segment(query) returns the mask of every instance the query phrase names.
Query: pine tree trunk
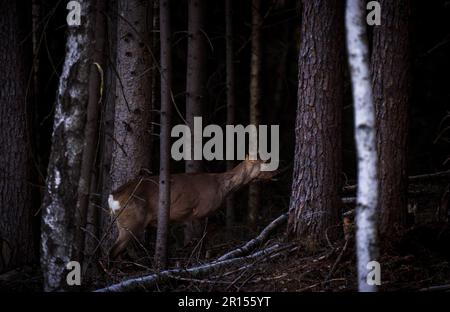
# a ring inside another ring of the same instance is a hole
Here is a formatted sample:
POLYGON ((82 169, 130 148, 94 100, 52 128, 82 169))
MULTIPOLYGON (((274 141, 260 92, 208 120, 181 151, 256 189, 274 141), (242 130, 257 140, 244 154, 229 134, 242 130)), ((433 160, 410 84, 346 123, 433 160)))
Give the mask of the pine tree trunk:
MULTIPOLYGON (((275 86, 273 94, 273 105, 275 114, 270 114, 270 123, 277 122, 279 114, 286 114, 282 110, 285 104, 287 97, 286 95, 287 91, 287 79, 288 57, 292 38, 292 34, 295 30, 290 23, 284 22, 280 27, 280 33, 278 37, 278 45, 277 58, 275 63, 277 64, 275 72, 275 86)), ((288 5, 285 1, 281 1, 279 10, 282 11, 287 9, 288 5)))
MULTIPOLYGON (((261 39, 262 16, 261 15, 261 0, 252 0, 252 15, 251 54, 250 92, 250 123, 258 127, 260 120, 260 113, 259 108, 261 104, 261 60, 262 56, 261 39)), ((260 186, 257 184, 252 184, 249 186, 248 213, 248 219, 251 226, 255 226, 258 219, 258 212, 260 204, 260 186)))
MULTIPOLYGON (((225 14, 226 32, 226 76, 227 98, 227 124, 232 126, 235 122, 235 81, 234 58, 233 31, 233 9, 232 0, 226 0, 225 14)), ((233 194, 230 194, 226 200, 226 225, 229 230, 234 223, 235 214, 234 211, 234 201, 233 194)), ((227 170, 232 170, 235 164, 232 160, 227 160, 227 170)))
MULTIPOLYGON (((160 103, 160 72, 159 66, 156 66, 156 64, 160 64, 160 46, 159 39, 160 41, 159 26, 160 23, 159 18, 159 0, 153 0, 152 17, 152 36, 151 34, 153 56, 152 59, 155 65, 152 68, 152 109, 154 112, 159 109, 160 103)), ((159 121, 159 114, 151 114, 151 123, 150 128, 151 138, 150 147, 153 155, 155 155, 155 149, 153 148, 154 144, 158 137, 155 127, 159 121)))
MULTIPOLYGON (((204 18, 205 2, 201 0, 188 0, 188 39, 187 62, 186 93, 186 119, 188 127, 191 129, 191 141, 198 146, 201 142, 194 142, 194 117, 202 117, 202 105, 204 94, 204 90, 205 64, 205 49, 204 18)), ((185 238, 185 245, 193 240, 201 238, 202 224, 199 220, 192 220, 184 230, 185 238)), ((195 173, 202 172, 202 160, 194 160, 192 156, 192 160, 186 160, 186 164, 185 169, 187 173, 195 173)))
POLYGON ((75 243, 76 220, 77 187, 80 182, 81 166, 85 135, 86 110, 88 101, 90 58, 91 34, 91 8, 90 1, 80 1, 83 23, 78 26, 69 26, 66 47, 66 54, 57 94, 52 142, 52 146, 47 175, 47 190, 44 197, 42 213, 41 264, 44 277, 44 291, 54 291, 67 289, 66 278, 66 265, 71 261, 78 260, 79 248, 75 243))
MULTIPOLYGON (((204 93, 205 64, 205 43, 204 24, 204 17, 205 3, 201 0, 189 0, 188 17, 188 39, 187 62, 186 91, 186 121, 191 130, 193 144, 201 144, 193 141, 194 117, 202 117, 202 105, 204 93)), ((201 160, 194 160, 192 156, 192 160, 186 160, 186 172, 193 173, 202 171, 202 164, 201 160)))
POLYGON ((31 29, 27 27, 27 19, 31 21, 31 16, 25 14, 26 10, 17 1, 1 1, 0 10, 3 15, 0 21, 0 67, 2 71, 0 82, 0 215, 0 272, 31 262, 34 258, 34 248, 32 223, 31 172, 31 147, 27 117, 27 80, 31 69, 28 65, 26 59, 32 57, 26 53, 31 50, 23 48, 27 43, 22 42, 31 29))
POLYGON ((116 63, 118 78, 116 85, 116 94, 113 155, 111 169, 112 187, 115 189, 136 176, 141 169, 148 169, 150 162, 150 152, 149 148, 150 136, 149 130, 151 99, 151 59, 148 49, 150 35, 148 31, 151 20, 147 20, 147 10, 150 3, 137 0, 118 0, 117 59, 116 63))
POLYGON ((380 234, 390 237, 395 235, 405 227, 407 212, 407 159, 408 107, 410 99, 411 84, 410 31, 410 1, 381 0, 381 25, 374 27, 372 59, 373 86, 374 90, 377 121, 377 140, 379 155, 380 196, 380 234))
POLYGON ((159 201, 157 227, 157 235, 155 253, 155 260, 157 267, 161 269, 167 267, 167 243, 168 229, 170 206, 170 128, 172 104, 171 97, 172 70, 171 49, 170 4, 170 0, 161 0, 160 5, 160 39, 161 53, 160 57, 161 63, 161 99, 160 122, 161 127, 160 134, 160 164, 159 187, 159 201))
POLYGON ((344 3, 338 0, 328 1, 304 1, 301 26, 301 39, 298 66, 299 70, 298 103, 295 133, 296 137, 294 171, 288 228, 288 232, 314 246, 323 243, 325 239, 325 231, 333 232, 340 221, 340 210, 341 202, 338 194, 341 184, 341 120, 343 100, 343 69, 344 35, 343 31, 344 21, 344 3))

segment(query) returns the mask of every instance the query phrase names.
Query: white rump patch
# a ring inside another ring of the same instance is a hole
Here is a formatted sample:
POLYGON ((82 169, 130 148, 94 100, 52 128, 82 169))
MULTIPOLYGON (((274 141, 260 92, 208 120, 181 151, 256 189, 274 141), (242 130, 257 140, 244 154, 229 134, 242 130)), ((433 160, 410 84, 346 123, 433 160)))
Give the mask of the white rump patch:
POLYGON ((110 209, 114 212, 118 211, 121 207, 120 206, 120 202, 116 200, 114 200, 114 198, 112 194, 110 194, 108 198, 108 204, 110 209))

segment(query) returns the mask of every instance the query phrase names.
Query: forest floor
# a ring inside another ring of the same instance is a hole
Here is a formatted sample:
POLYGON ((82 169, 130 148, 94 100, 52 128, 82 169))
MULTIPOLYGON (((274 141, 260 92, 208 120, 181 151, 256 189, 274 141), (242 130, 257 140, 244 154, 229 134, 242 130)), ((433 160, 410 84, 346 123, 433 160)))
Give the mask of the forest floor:
MULTIPOLYGON (((187 279, 166 285, 163 290, 178 291, 259 291, 278 292, 329 291, 333 292, 356 291, 356 260, 354 246, 354 239, 350 238, 346 247, 344 240, 314 252, 306 251, 307 246, 302 247, 301 242, 299 249, 282 257, 261 262, 244 269, 234 268, 214 279, 187 279)), ((425 290, 433 286, 450 284, 450 251, 448 247, 450 243, 450 228, 436 225, 428 225, 410 229, 398 242, 391 246, 388 251, 382 253, 379 261, 381 265, 381 291, 410 291, 425 290)), ((278 240, 284 240, 280 236, 278 240)))
MULTIPOLYGON (((249 266, 234 266, 201 278, 173 278, 148 291, 214 291, 285 292, 324 291, 337 292, 356 291, 356 260, 354 246, 354 238, 349 238, 346 248, 344 239, 312 252, 299 241, 294 252, 288 252, 277 258, 256 261, 249 266)), ((382 253, 379 259, 381 266, 381 291, 423 291, 430 287, 450 284, 450 229, 447 225, 443 226, 434 224, 415 227, 406 232, 399 241, 390 246, 389 250, 382 253)), ((228 251, 237 247, 246 241, 229 240, 229 234, 218 228, 207 234, 213 237, 214 244, 205 242, 204 248, 187 247, 172 250, 171 267, 190 267, 209 262, 228 251)), ((148 256, 146 261, 123 261, 114 265, 113 269, 102 269, 101 278, 90 282, 89 289, 96 289, 135 276, 150 274, 155 272, 149 265, 150 261, 148 256)), ((0 276, 0 290, 17 291, 41 291, 42 279, 38 271, 30 267, 25 267, 0 276)), ((279 229, 278 233, 265 243, 265 247, 278 243, 284 244, 285 238, 279 229)))
MULTIPOLYGON (((355 239, 350 238, 347 243, 343 240, 331 243, 326 247, 312 251, 298 242, 294 251, 285 253, 279 257, 254 261, 249 265, 231 266, 203 277, 186 276, 173 278, 158 285, 148 291, 224 291, 233 292, 237 291, 292 292, 316 291, 344 292, 357 290, 356 277, 355 239)), ((431 224, 411 228, 398 241, 385 248, 379 259, 381 267, 381 291, 426 291, 430 287, 450 284, 450 228, 446 225, 431 224)), ((198 248, 183 248, 173 251, 171 260, 172 266, 187 268, 206 263, 246 242, 227 241, 228 234, 218 228, 216 233, 207 233, 214 237, 215 244, 206 244, 200 252, 198 248)), ((102 280, 99 286, 104 286, 130 277, 145 274, 141 271, 145 264, 138 264, 134 261, 120 263, 119 269, 112 272, 108 281, 102 280)), ((274 236, 261 247, 266 248, 277 243, 286 244, 284 236, 279 230, 279 234, 274 236)), ((156 272, 147 268, 147 275, 156 272)))

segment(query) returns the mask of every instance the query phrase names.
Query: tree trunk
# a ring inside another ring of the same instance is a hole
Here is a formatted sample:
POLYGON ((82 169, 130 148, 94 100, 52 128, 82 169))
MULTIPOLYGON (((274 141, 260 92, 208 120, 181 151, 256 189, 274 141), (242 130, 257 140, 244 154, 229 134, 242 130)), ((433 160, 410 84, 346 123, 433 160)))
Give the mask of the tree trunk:
POLYGON ((288 232, 314 246, 323 243, 325 239, 324 231, 337 229, 340 218, 341 203, 338 193, 341 185, 341 120, 343 100, 343 67, 344 35, 343 31, 344 21, 344 3, 338 0, 328 1, 304 1, 301 26, 301 39, 298 65, 299 71, 298 103, 295 133, 296 139, 294 170, 288 227, 288 232))
MULTIPOLYGON (((258 127, 260 120, 260 115, 259 108, 261 104, 261 60, 262 56, 261 41, 261 29, 263 20, 261 14, 261 0, 252 0, 252 23, 251 46, 251 63, 250 86, 250 123, 258 127)), ((256 224, 258 217, 258 212, 260 204, 260 186, 257 184, 252 184, 249 186, 248 213, 248 219, 252 227, 256 224)))
MULTIPOLYGON (((226 77, 227 99, 227 124, 232 126, 235 122, 235 73, 234 66, 233 27, 233 20, 232 16, 233 12, 232 0, 226 0, 225 14, 226 32, 226 77)), ((226 200, 226 225, 229 230, 234 222, 235 215, 234 210, 234 201, 233 194, 230 194, 226 200)), ((226 164, 227 166, 227 170, 233 169, 235 164, 232 160, 228 160, 226 164)))
MULTIPOLYGON (((160 46, 159 40, 160 40, 159 26, 160 22, 159 17, 159 1, 153 1, 152 20, 152 45, 153 57, 152 59, 155 65, 152 68, 152 108, 154 112, 159 108, 160 104, 160 68, 156 65, 160 64, 160 46)), ((158 137, 158 135, 156 132, 155 127, 159 121, 159 114, 151 114, 151 123, 150 127, 151 139, 151 145, 152 155, 155 155, 156 150, 153 148, 154 144, 158 137)))
POLYGON ((153 22, 147 19, 147 7, 150 3, 137 0, 118 0, 117 59, 116 63, 118 76, 116 84, 116 95, 113 155, 111 169, 112 186, 113 190, 136 176, 140 170, 148 168, 150 163, 150 152, 149 147, 150 137, 149 128, 151 101, 151 59, 148 51, 150 34, 148 32, 149 27, 147 23, 153 22))
MULTIPOLYGON (((201 142, 193 142, 194 117, 202 117, 202 105, 204 93, 205 64, 205 45, 204 20, 205 2, 201 0, 188 0, 188 39, 187 62, 186 93, 186 121, 191 130, 193 144, 201 144, 201 142)), ((186 160, 186 172, 191 173, 202 172, 202 164, 201 160, 195 160, 192 156, 192 160, 186 160)))
POLYGON ((98 135, 99 115, 103 93, 103 87, 104 50, 106 27, 104 15, 106 4, 106 0, 97 0, 95 11, 95 23, 94 27, 96 36, 90 69, 89 78, 89 96, 87 108, 87 116, 85 132, 85 137, 81 167, 81 171, 80 182, 78 186, 78 194, 77 211, 79 215, 75 218, 78 221, 76 235, 76 241, 80 248, 78 258, 82 261, 86 252, 85 246, 88 212, 88 206, 91 222, 89 228, 90 236, 88 236, 89 242, 95 241, 95 233, 96 225, 92 223, 96 221, 96 215, 91 213, 98 209, 90 205, 90 193, 93 186, 91 183, 97 180, 94 175, 98 173, 95 159, 98 149, 98 135))
POLYGON ((27 126, 27 80, 31 69, 26 61, 31 55, 27 55, 29 49, 25 49, 22 42, 31 29, 27 29, 27 20, 31 20, 31 15, 26 17, 25 10, 17 1, 1 1, 0 10, 3 15, 0 21, 0 67, 2 71, 0 82, 0 215, 0 272, 31 262, 34 258, 34 250, 32 226, 31 169, 31 148, 27 126))
POLYGON ((374 27, 372 59, 373 86, 374 90, 377 122, 377 140, 379 155, 380 196, 380 234, 389 237, 395 236, 406 226, 407 206, 407 155, 408 119, 408 106, 410 98, 411 84, 410 75, 411 71, 410 50, 410 1, 381 0, 381 25, 374 27))
POLYGON ((44 290, 53 291, 67 289, 65 272, 68 262, 76 260, 79 249, 74 240, 76 228, 76 219, 77 187, 80 182, 82 157, 85 135, 86 108, 88 101, 90 58, 90 52, 91 38, 89 34, 92 26, 90 18, 91 6, 89 1, 79 1, 81 8, 81 18, 83 22, 78 26, 69 26, 66 47, 66 54, 57 94, 52 142, 52 146, 47 175, 47 190, 44 197, 43 206, 41 265, 44 277, 44 290))
MULTIPOLYGON (((203 89, 206 68, 205 55, 205 45, 204 20, 205 2, 201 0, 188 0, 188 39, 187 62, 186 93, 186 119, 188 127, 191 129, 191 142, 197 145, 201 145, 201 142, 194 142, 194 117, 202 117, 202 105, 204 94, 204 87, 203 89)), ((201 221, 194 220, 184 229, 185 239, 185 244, 201 237, 202 227, 201 221)), ((197 173, 202 171, 202 160, 195 160, 192 156, 192 160, 187 160, 185 168, 187 173, 197 173)))
POLYGON ((106 51, 107 65, 104 71, 105 90, 102 108, 102 115, 100 124, 101 146, 101 158, 99 166, 100 173, 99 177, 100 179, 97 192, 102 194, 101 199, 101 206, 99 209, 99 221, 100 225, 98 231, 99 238, 107 235, 102 242, 103 253, 106 254, 114 242, 117 235, 117 228, 113 226, 107 234, 109 226, 112 221, 112 217, 108 209, 108 197, 112 190, 111 168, 114 142, 114 126, 116 91, 116 86, 118 83, 116 76, 115 62, 117 55, 117 23, 118 17, 116 13, 117 0, 111 0, 108 2, 107 13, 110 18, 107 19, 107 28, 108 50, 106 51))
POLYGON ((355 135, 358 158, 358 171, 357 210, 356 222, 357 226, 356 232, 358 271, 358 287, 360 291, 377 291, 376 285, 370 285, 367 281, 369 271, 367 267, 368 263, 377 259, 378 255, 376 218, 377 217, 378 193, 377 162, 378 162, 376 142, 375 115, 369 68, 369 56, 366 32, 364 2, 357 0, 348 0, 346 13, 347 42, 350 70, 352 79, 355 122, 355 135))
MULTIPOLYGON (((278 48, 276 56, 275 76, 275 87, 273 93, 273 109, 274 113, 269 115, 270 123, 277 122, 280 117, 278 116, 285 114, 284 108, 287 100, 288 82, 287 76, 288 60, 289 51, 292 44, 292 33, 296 31, 291 23, 284 21, 279 28, 280 33, 278 37, 277 44, 278 48)), ((285 1, 280 1, 278 10, 281 12, 289 8, 289 4, 285 1)))
POLYGON ((160 164, 159 187, 159 202, 157 224, 157 235, 155 253, 155 261, 158 268, 165 268, 167 265, 167 244, 168 228, 170 207, 170 127, 172 106, 171 95, 172 70, 171 49, 170 4, 170 0, 161 0, 160 5, 160 43, 161 49, 160 53, 161 67, 161 99, 160 122, 160 164))
MULTIPOLYGON (((41 18, 41 13, 40 15, 41 8, 40 1, 36 0, 32 0, 31 8, 32 12, 32 56, 33 62, 32 66, 33 74, 33 107, 38 106, 37 101, 39 94, 39 82, 38 78, 39 74, 39 37, 40 33, 39 26, 39 22, 41 18)), ((33 112, 33 117, 37 120, 38 116, 37 112, 33 112)), ((38 121, 34 121, 35 125, 38 121)))

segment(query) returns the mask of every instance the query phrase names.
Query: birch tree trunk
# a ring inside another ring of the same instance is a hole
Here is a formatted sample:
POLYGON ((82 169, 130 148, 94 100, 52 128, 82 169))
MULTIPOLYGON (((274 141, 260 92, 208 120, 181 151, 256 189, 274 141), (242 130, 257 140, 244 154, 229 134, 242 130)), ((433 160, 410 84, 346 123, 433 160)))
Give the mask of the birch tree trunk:
MULTIPOLYGON (((262 20, 261 9, 261 0, 252 0, 252 23, 251 46, 251 62, 250 85, 250 123, 258 127, 260 120, 261 90, 261 62, 262 58, 261 35, 262 20)), ((252 184, 249 186, 248 213, 248 219, 251 226, 255 226, 257 221, 260 203, 260 186, 257 184, 252 184)))
POLYGON ((160 133, 160 164, 159 187, 159 202, 157 224, 157 234, 155 252, 155 261, 158 268, 165 268, 167 265, 167 244, 168 228, 170 208, 170 134, 171 130, 170 127, 172 106, 171 95, 172 70, 171 49, 170 3, 170 0, 162 0, 160 3, 160 40, 161 80, 161 88, 160 133))
POLYGON ((377 226, 378 188, 377 165, 378 161, 377 154, 376 139, 375 114, 369 66, 369 56, 366 32, 364 2, 359 0, 347 0, 346 15, 347 45, 353 93, 355 124, 355 136, 358 159, 358 175, 357 192, 356 223, 357 227, 356 231, 358 284, 359 291, 372 292, 377 290, 377 286, 367 284, 367 277, 369 272, 367 268, 368 263, 377 259, 378 255, 377 234, 377 226))
POLYGON ((381 0, 381 25, 374 27, 372 55, 372 64, 374 99, 376 112, 377 132, 377 146, 379 154, 380 200, 380 222, 379 226, 380 234, 389 239, 396 237, 406 227, 407 207, 407 149, 409 120, 408 115, 408 108, 410 99, 411 83, 410 18, 410 1, 381 0))
MULTIPOLYGON (((232 0, 226 0, 225 7, 226 38, 226 72, 227 104, 227 124, 232 126, 235 122, 235 81, 234 58, 233 31, 233 7, 232 0)), ((234 211, 234 201, 233 194, 230 194, 226 200, 226 225, 229 230, 233 224, 235 216, 234 211)), ((230 159, 227 163, 227 170, 230 170, 234 168, 234 162, 230 159)))
MULTIPOLYGON (((202 117, 202 105, 204 94, 203 84, 206 70, 205 49, 204 18, 204 12, 206 3, 202 0, 188 0, 188 39, 187 62, 186 93, 186 117, 187 125, 191 130, 191 141, 195 144, 201 144, 201 142, 195 142, 194 129, 194 117, 202 117)), ((184 231, 185 237, 185 245, 193 240, 201 237, 202 225, 199 220, 193 220, 187 226, 184 231)), ((195 160, 192 156, 192 160, 186 160, 186 164, 185 169, 187 173, 198 173, 202 171, 202 160, 195 160)))
POLYGON ((21 6, 20 2, 12 1, 1 1, 0 10, 3 16, 0 20, 0 67, 2 71, 0 78, 0 211, 0 272, 31 262, 34 258, 35 247, 33 237, 32 218, 31 161, 31 145, 28 127, 29 123, 27 111, 27 79, 30 68, 26 60, 32 57, 30 50, 23 47, 28 42, 22 42, 31 30, 27 25, 27 19, 31 21, 31 14, 25 14, 26 10, 21 6))
POLYGON ((303 9, 301 27, 301 38, 298 65, 299 70, 298 95, 298 101, 295 134, 296 138, 294 170, 288 227, 288 232, 307 243, 312 247, 326 242, 325 231, 331 234, 340 222, 341 201, 338 193, 341 188, 341 161, 342 157, 341 138, 341 122, 343 102, 344 26, 344 4, 341 0, 313 1, 303 1, 303 9))
POLYGON ((59 291, 68 289, 66 282, 66 266, 70 261, 77 260, 78 248, 75 243, 76 221, 77 188, 80 182, 81 164, 85 135, 86 110, 88 101, 91 35, 91 22, 90 18, 91 6, 90 1, 79 1, 81 8, 81 19, 82 23, 78 26, 69 26, 67 35, 66 54, 57 94, 52 141, 52 146, 47 175, 47 189, 43 200, 42 219, 41 256, 41 263, 44 279, 44 291, 59 291))

